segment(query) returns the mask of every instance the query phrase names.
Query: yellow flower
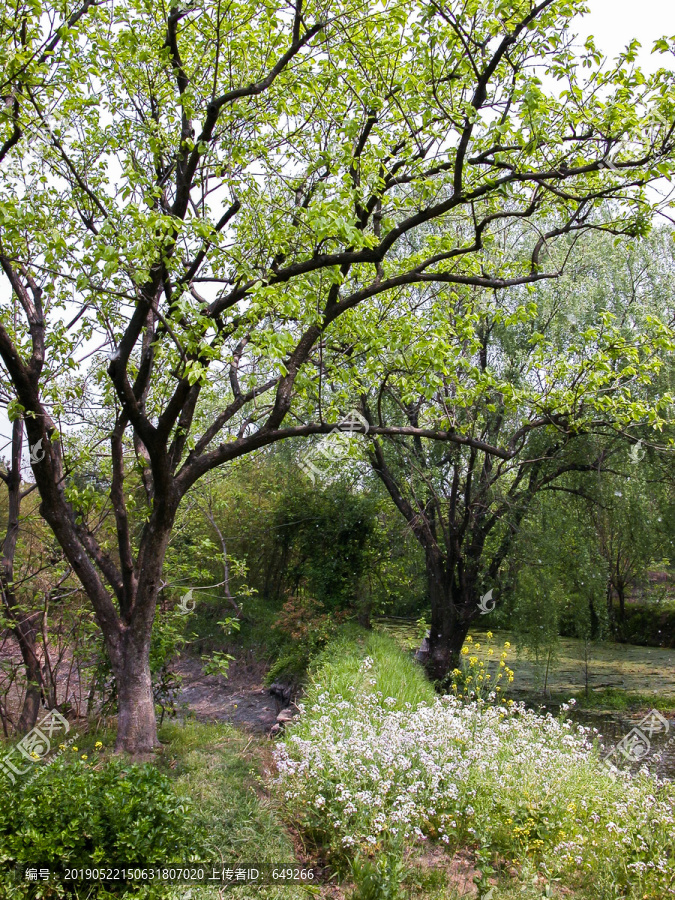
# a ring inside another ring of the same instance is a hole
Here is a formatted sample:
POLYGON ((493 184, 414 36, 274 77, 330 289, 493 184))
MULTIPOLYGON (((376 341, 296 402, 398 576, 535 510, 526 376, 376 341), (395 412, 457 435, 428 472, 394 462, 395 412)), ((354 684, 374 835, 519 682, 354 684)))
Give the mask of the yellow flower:
POLYGON ((510 642, 508 641, 507 640, 504 644, 504 647, 507 649, 509 649, 511 646, 510 642))
POLYGON ((461 670, 457 668, 454 669, 452 674, 456 676, 459 675, 461 675, 461 670))
POLYGON ((501 660, 500 661, 500 667, 504 667, 505 665, 505 663, 503 659, 501 660))
POLYGON ((492 648, 488 648, 488 655, 492 656, 494 654, 494 650, 492 648))
POLYGON ((568 804, 567 809, 568 812, 573 813, 576 811, 576 806, 574 802, 573 801, 568 804))
POLYGON ((492 639, 493 635, 494 634, 490 631, 487 632, 487 637, 488 639, 492 639))
POLYGON ((81 757, 82 760, 87 760, 88 756, 85 754, 84 753, 81 757))
POLYGON ((461 650, 461 652, 463 655, 467 655, 469 652, 469 648, 465 646, 463 646, 461 650))
POLYGON ((513 683, 514 677, 513 675, 509 675, 509 676, 508 680, 510 684, 512 681, 513 683))
POLYGON ((472 643, 472 638, 469 634, 466 639, 466 643, 472 643))
POLYGON ((478 650, 479 650, 481 646, 480 643, 476 643, 475 645, 475 649, 478 650))
POLYGON ((72 749, 73 752, 77 752, 78 750, 77 746, 73 746, 72 749))
POLYGON ((63 750, 64 749, 66 748, 66 745, 62 743, 60 744, 59 745, 59 749, 63 750))
POLYGON ((102 742, 98 741, 100 742, 96 742, 95 747, 96 750, 98 750, 102 748, 103 746, 102 742))
POLYGON ((470 664, 473 665, 477 664, 478 660, 479 659, 475 656, 471 656, 469 659, 470 664))

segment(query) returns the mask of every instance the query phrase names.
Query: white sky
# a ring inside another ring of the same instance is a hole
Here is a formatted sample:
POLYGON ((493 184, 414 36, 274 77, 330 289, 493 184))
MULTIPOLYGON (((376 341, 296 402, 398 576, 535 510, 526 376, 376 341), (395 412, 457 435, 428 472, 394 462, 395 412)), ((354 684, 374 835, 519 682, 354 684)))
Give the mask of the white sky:
POLYGON ((580 36, 584 38, 591 33, 594 37, 598 48, 611 58, 617 55, 633 38, 637 38, 643 46, 640 61, 645 69, 652 70, 660 66, 672 64, 672 58, 665 55, 656 55, 654 62, 650 63, 648 57, 655 40, 663 36, 675 36, 675 4, 670 0, 597 0, 586 0, 590 13, 577 21, 576 27, 580 36))
MULTIPOLYGON (((654 41, 663 36, 675 36, 675 3, 670 0, 588 0, 589 14, 576 20, 575 29, 582 41, 590 34, 594 36, 597 48, 610 58, 614 57, 635 37, 641 42, 640 64, 647 71, 666 65, 673 65, 673 58, 666 55, 656 55, 650 60, 650 53, 654 41)), ((0 456, 3 456, 3 446, 11 434, 11 427, 8 422, 4 410, 0 410, 0 456)))

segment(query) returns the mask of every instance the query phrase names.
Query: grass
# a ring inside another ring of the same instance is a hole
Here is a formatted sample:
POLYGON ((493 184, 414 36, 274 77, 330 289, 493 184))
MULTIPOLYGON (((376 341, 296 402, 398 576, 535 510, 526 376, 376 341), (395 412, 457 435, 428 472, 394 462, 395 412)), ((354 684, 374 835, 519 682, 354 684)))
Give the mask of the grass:
MULTIPOLYGON (((161 730, 161 739, 168 742, 159 765, 175 777, 175 788, 179 795, 185 796, 199 812, 200 821, 207 829, 214 859, 221 859, 224 866, 294 863, 296 857, 292 841, 282 825, 276 804, 265 791, 262 773, 264 750, 257 740, 227 724, 206 725, 189 722, 184 725, 170 723, 161 730)), ((312 895, 302 886, 257 886, 253 889, 243 885, 227 889, 227 895, 236 898, 250 897, 253 890, 260 900, 298 900, 312 895)), ((216 889, 200 887, 198 897, 219 897, 216 889)))
POLYGON ((587 695, 583 692, 577 693, 575 698, 579 707, 585 709, 592 709, 622 711, 638 711, 655 708, 662 711, 675 710, 675 696, 669 694, 633 692, 618 688, 604 688, 604 689, 592 691, 587 695))
MULTIPOLYGON (((262 770, 270 747, 227 724, 206 725, 189 721, 184 724, 172 723, 164 725, 160 732, 160 738, 164 745, 154 762, 155 767, 170 779, 177 801, 188 800, 192 816, 190 833, 200 845, 207 847, 210 860, 223 867, 297 864, 294 845, 278 814, 278 806, 265 789, 262 770)), ((93 729, 77 738, 78 751, 72 754, 72 763, 82 769, 84 754, 100 773, 110 765, 114 734, 108 729, 93 729)), ((147 893, 165 900, 215 900, 223 895, 215 886, 166 885, 150 891, 128 892, 124 896, 143 896, 147 893)), ((303 885, 255 886, 255 896, 261 900, 300 900, 312 895, 303 885)), ((82 886, 69 895, 84 900, 101 900, 111 896, 100 886, 82 886)), ((0 897, 27 897, 24 887, 8 883, 0 884, 0 897)), ((227 887, 227 897, 248 898, 253 892, 249 886, 227 887)), ((87 829, 86 818, 77 822, 77 829, 87 829)), ((151 827, 152 815, 147 809, 144 821, 151 827)), ((77 817, 77 798, 73 797, 73 816, 77 817)), ((61 896, 56 893, 45 893, 45 897, 61 896)), ((84 787, 90 784, 83 773, 84 787)), ((133 847, 130 843, 129 856, 133 856, 133 847)))
POLYGON ((327 692, 333 695, 344 695, 353 688, 362 688, 374 677, 377 681, 377 690, 388 696, 397 698, 397 708, 403 708, 406 702, 416 706, 420 702, 431 702, 435 695, 433 688, 420 667, 409 657, 397 651, 397 644, 386 635, 375 631, 370 632, 353 625, 345 625, 335 640, 312 661, 303 706, 308 707, 317 702, 319 693, 327 692), (366 656, 371 656, 376 662, 375 671, 367 675, 359 671, 366 656))

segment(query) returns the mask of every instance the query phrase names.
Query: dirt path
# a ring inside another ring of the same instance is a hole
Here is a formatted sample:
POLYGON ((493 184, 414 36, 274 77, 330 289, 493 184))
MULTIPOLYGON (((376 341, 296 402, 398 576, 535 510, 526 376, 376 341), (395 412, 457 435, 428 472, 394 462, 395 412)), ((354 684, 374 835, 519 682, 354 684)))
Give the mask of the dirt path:
POLYGON ((231 661, 228 678, 217 675, 204 675, 200 659, 182 658, 174 668, 182 679, 181 689, 176 699, 176 707, 180 718, 189 712, 201 721, 228 721, 253 733, 268 734, 275 723, 280 708, 263 683, 267 666, 255 659, 251 651, 231 661))

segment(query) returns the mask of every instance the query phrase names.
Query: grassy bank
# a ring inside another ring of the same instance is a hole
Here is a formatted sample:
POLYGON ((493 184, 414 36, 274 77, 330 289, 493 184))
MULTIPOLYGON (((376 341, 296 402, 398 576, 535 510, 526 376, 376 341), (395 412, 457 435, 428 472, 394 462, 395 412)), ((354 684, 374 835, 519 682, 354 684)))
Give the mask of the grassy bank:
MULTIPOLYGON (((635 776, 607 769, 599 762, 589 729, 529 711, 519 704, 462 704, 452 697, 436 698, 415 664, 387 636, 363 634, 335 642, 316 660, 304 705, 305 713, 276 755, 289 816, 302 830, 308 842, 346 872, 356 863, 357 878, 393 883, 393 870, 434 855, 448 861, 458 854, 468 854, 475 863, 482 897, 494 887, 493 898, 509 896, 517 884, 536 896, 562 896, 562 889, 584 898, 658 900, 675 895, 674 825, 675 795, 672 786, 660 784, 645 772, 635 776)), ((371 896, 392 898, 406 895, 392 885, 371 896)))

